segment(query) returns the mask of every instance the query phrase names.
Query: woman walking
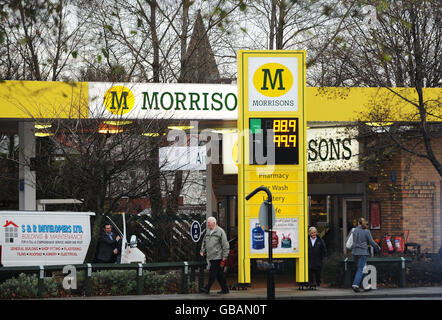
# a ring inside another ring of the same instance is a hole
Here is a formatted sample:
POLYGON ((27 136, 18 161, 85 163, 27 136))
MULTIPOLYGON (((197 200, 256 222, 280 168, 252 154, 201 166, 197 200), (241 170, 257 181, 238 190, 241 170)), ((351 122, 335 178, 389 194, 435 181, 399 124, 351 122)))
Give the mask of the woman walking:
POLYGON ((366 264, 369 253, 368 248, 368 244, 371 244, 376 251, 380 251, 381 249, 373 239, 371 234, 368 228, 368 222, 363 218, 358 219, 358 226, 354 229, 353 234, 353 240, 352 253, 357 268, 352 287, 355 292, 360 292, 360 284, 363 278, 363 270, 366 264))

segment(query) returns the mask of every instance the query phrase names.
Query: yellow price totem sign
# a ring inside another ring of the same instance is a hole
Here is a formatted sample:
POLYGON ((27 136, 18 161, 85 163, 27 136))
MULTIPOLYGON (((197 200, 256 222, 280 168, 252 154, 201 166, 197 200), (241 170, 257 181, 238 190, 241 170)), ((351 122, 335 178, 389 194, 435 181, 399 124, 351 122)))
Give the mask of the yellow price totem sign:
POLYGON ((238 51, 238 128, 240 133, 239 150, 238 193, 238 283, 251 283, 250 266, 251 259, 267 258, 270 244, 275 258, 296 258, 296 282, 308 282, 308 273, 307 214, 306 123, 305 106, 306 70, 305 66, 306 58, 305 51, 238 51), (260 192, 248 201, 244 198, 259 186, 263 186, 271 191, 276 220, 273 225, 271 244, 259 221, 260 206, 267 197, 266 193, 260 192))

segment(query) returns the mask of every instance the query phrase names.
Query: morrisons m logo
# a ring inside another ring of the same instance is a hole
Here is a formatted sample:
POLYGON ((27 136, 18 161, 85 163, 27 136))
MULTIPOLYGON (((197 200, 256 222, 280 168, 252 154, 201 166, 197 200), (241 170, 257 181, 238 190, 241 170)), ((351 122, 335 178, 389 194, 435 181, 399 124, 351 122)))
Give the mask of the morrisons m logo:
POLYGON ((279 86, 277 90, 285 90, 283 83, 282 73, 285 69, 276 69, 274 78, 272 80, 271 76, 270 69, 261 69, 264 74, 263 77, 264 77, 263 84, 261 90, 269 90, 267 86, 267 80, 269 80, 272 90, 274 90, 276 84, 278 78, 279 80, 279 86))
POLYGON ((123 110, 124 109, 128 109, 127 104, 127 100, 128 92, 121 92, 120 98, 118 101, 118 95, 116 91, 112 91, 112 104, 110 107, 110 109, 121 109, 122 105, 122 102, 124 102, 123 110), (119 105, 118 106, 118 108, 115 107, 115 104, 119 105))
POLYGON ((255 72, 253 76, 253 82, 254 86, 258 92, 265 96, 270 97, 278 97, 283 95, 287 93, 291 88, 293 84, 293 76, 290 70, 285 66, 281 64, 277 63, 267 63, 258 68, 255 72))
POLYGON ((104 104, 107 110, 113 114, 122 115, 128 113, 133 107, 135 103, 135 99, 133 93, 127 88, 123 86, 115 86, 106 91, 104 98, 104 104))

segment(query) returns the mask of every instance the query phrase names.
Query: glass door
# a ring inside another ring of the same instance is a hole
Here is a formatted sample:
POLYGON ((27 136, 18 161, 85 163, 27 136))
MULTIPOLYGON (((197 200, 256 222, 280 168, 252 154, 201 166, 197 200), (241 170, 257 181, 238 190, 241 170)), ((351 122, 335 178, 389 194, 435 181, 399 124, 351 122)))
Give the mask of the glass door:
POLYGON ((229 196, 228 199, 228 209, 229 207, 228 213, 229 211, 228 218, 228 227, 229 227, 227 231, 228 233, 228 239, 232 239, 237 237, 238 233, 237 226, 238 217, 237 206, 237 197, 235 196, 229 196))
POLYGON ((343 245, 343 249, 344 255, 347 251, 345 244, 346 238, 351 229, 357 226, 357 221, 362 215, 362 198, 343 198, 343 213, 342 217, 343 245))
POLYGON ((218 225, 225 230, 226 233, 229 240, 237 237, 237 222, 238 218, 237 205, 237 196, 227 195, 222 200, 218 202, 217 221, 218 225))

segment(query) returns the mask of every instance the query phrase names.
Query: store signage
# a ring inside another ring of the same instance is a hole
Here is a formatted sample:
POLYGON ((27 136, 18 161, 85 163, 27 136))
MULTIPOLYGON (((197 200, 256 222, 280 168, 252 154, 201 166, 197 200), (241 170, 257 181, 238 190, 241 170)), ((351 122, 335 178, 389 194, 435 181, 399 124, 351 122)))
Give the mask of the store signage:
MULTIPOLYGON (((354 171, 359 171, 359 143, 356 138, 357 129, 343 127, 334 128, 311 128, 307 130, 307 172, 354 171)), ((283 118, 250 118, 250 124, 251 140, 254 147, 250 148, 250 158, 253 164, 259 164, 259 161, 271 161, 266 148, 267 134, 274 134, 272 139, 274 154, 273 164, 295 164, 299 163, 298 154, 299 145, 297 131, 297 119, 290 120, 283 118), (262 157, 259 157, 259 145, 264 146, 262 157)), ((174 147, 160 148, 160 169, 164 171, 171 170, 206 170, 206 146, 192 147, 174 147)), ((223 174, 238 174, 238 133, 223 133, 222 154, 223 174)), ((272 192, 273 186, 267 186, 272 192)), ((281 186, 281 190, 287 187, 281 186)))
POLYGON ((195 221, 192 222, 191 227, 191 237, 194 242, 198 242, 200 240, 201 234, 201 226, 199 222, 195 220, 195 221))
MULTIPOLYGON (((356 138, 357 134, 357 130, 352 128, 340 127, 334 128, 311 128, 307 130, 307 172, 334 171, 356 171, 360 170, 359 161, 359 143, 356 138)), ((282 122, 282 127, 278 119, 266 118, 267 122, 273 121, 270 127, 279 130, 286 130, 286 132, 275 132, 273 138, 276 164, 282 164, 283 161, 295 164, 297 161, 296 142, 296 131, 289 127, 289 123, 282 122), (288 128, 284 129, 287 123, 288 128)), ((238 174, 238 133, 230 133, 228 134, 223 134, 223 141, 222 148, 224 174, 238 174)), ((251 134, 253 135, 254 145, 257 145, 257 137, 261 137, 259 143, 262 144, 267 141, 266 130, 260 135, 259 127, 263 125, 252 118, 251 123, 251 134)), ((250 156, 256 165, 257 159, 253 152, 250 156)), ((292 122, 292 126, 296 125, 292 122)))
POLYGON ((206 146, 189 147, 183 146, 185 147, 172 146, 174 147, 163 147, 159 149, 159 162, 161 171, 168 171, 181 170, 185 171, 190 170, 206 170, 206 146))
POLYGON ((270 61, 268 57, 248 57, 248 103, 249 111, 298 111, 298 105, 298 60, 293 58, 275 55, 270 61))
MULTIPOLYGON (((25 119, 47 119, 84 118, 101 116, 105 119, 122 117, 119 112, 124 109, 123 117, 135 118, 138 114, 141 119, 203 119, 236 120, 238 115, 237 85, 231 84, 140 83, 83 82, 47 81, 21 81, 7 80, 0 82, 0 118, 25 119), (134 107, 130 107, 130 90, 134 96, 134 107), (113 112, 107 110, 105 104, 112 108, 112 98, 114 103, 113 112), (119 92, 118 86, 128 88, 119 92)), ((305 87, 305 94, 309 102, 308 121, 354 121, 355 117, 367 114, 367 106, 376 104, 383 105, 386 100, 395 111, 389 121, 401 121, 414 113, 414 105, 408 102, 416 98, 416 92, 411 88, 375 88, 355 87, 349 88, 325 87, 305 87)), ((296 71, 286 67, 288 62, 274 62, 271 66, 256 64, 254 85, 250 87, 256 98, 251 98, 251 106, 258 111, 263 108, 287 109, 291 111, 296 109, 296 99, 286 97, 296 97, 296 71), (293 78, 293 83, 289 80, 289 70, 293 78)), ((441 90, 440 88, 422 88, 430 108, 437 108, 441 90)), ((442 121, 436 114, 429 116, 428 121, 442 121)), ((238 74, 244 70, 238 70, 238 74)))
POLYGON ((339 128, 310 128, 307 132, 307 141, 308 157, 307 168, 308 172, 329 171, 356 171, 360 170, 359 165, 359 143, 356 138, 357 134, 357 129, 341 127, 339 128))
MULTIPOLYGON (((299 237, 296 236, 299 234, 299 218, 277 218, 274 223, 273 230, 272 245, 274 254, 288 254, 299 253, 299 237)), ((258 223, 258 219, 249 219, 249 231, 252 236, 252 240, 250 243, 250 252, 253 254, 261 254, 268 251, 268 236, 262 236, 262 245, 258 244, 258 239, 261 239, 262 224, 258 223)))
POLYGON ((275 214, 275 223, 272 235, 273 257, 278 258, 296 258, 296 279, 299 283, 308 281, 306 229, 307 215, 307 179, 306 124, 304 95, 305 91, 305 51, 239 51, 238 57, 238 153, 238 283, 250 283, 250 260, 268 257, 269 245, 265 239, 263 226, 259 219, 259 214, 262 203, 268 195, 262 191, 246 201, 244 197, 260 186, 265 186, 272 192, 272 202, 275 214))
POLYGON ((91 83, 89 85, 89 118, 106 118, 143 119, 143 118, 156 119, 215 119, 234 120, 237 116, 237 105, 236 86, 227 85, 221 86, 217 84, 192 84, 136 83, 119 84, 103 82, 91 83))
POLYGON ((249 118, 250 123, 251 145, 250 149, 249 149, 251 164, 261 164, 258 158, 259 154, 258 150, 259 146, 262 146, 262 158, 266 160, 267 164, 273 164, 277 165, 282 164, 299 164, 298 118, 249 118))

